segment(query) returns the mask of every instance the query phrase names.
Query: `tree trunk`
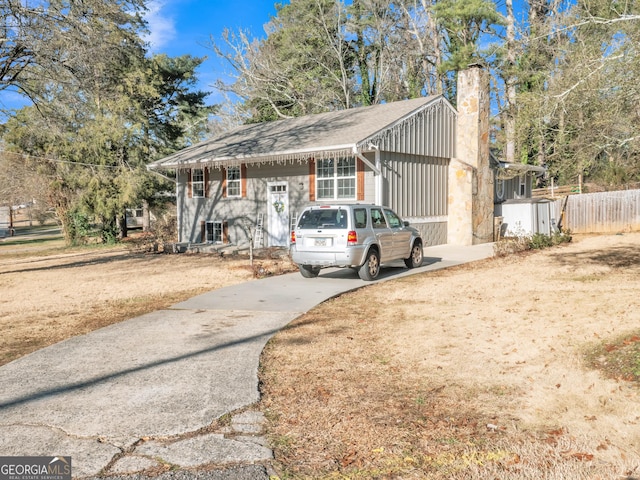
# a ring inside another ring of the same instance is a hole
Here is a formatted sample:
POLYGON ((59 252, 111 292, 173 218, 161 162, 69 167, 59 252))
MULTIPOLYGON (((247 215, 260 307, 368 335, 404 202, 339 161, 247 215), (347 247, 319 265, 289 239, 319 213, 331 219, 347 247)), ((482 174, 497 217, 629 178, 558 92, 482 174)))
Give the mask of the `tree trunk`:
POLYGON ((513 7, 513 0, 506 0, 507 20, 507 69, 505 82, 506 84, 506 99, 505 128, 505 139, 506 143, 505 152, 505 160, 511 163, 515 163, 516 125, 515 115, 516 107, 516 84, 517 80, 514 73, 516 61, 515 22, 513 7))
POLYGON ((142 205, 143 215, 142 220, 143 232, 147 232, 150 231, 151 227, 151 222, 149 204, 147 200, 143 200, 142 205))
MULTIPOLYGON (((444 83, 443 74, 440 69, 441 69, 442 60, 441 39, 434 14, 431 11, 428 16, 429 25, 429 29, 432 33, 432 45, 434 56, 435 87, 436 89, 435 93, 441 96, 444 92, 444 83)), ((435 4, 435 0, 433 0, 433 4, 435 4)), ((424 7, 426 11, 426 3, 424 7)))
POLYGON ((128 236, 128 232, 126 210, 122 214, 117 217, 118 226, 120 239, 127 238, 128 236))

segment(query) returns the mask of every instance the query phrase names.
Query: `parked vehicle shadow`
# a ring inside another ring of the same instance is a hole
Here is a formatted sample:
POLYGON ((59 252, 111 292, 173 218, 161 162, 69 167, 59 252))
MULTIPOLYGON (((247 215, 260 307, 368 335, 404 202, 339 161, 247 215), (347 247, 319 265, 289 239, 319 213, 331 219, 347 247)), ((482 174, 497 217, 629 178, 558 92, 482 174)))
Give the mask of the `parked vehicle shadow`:
MULTIPOLYGON (((408 269, 401 260, 392 262, 380 268, 380 272, 377 278, 374 282, 381 280, 408 274, 412 272, 419 272, 424 267, 442 262, 444 258, 438 257, 424 257, 421 266, 414 269, 408 269)), ((336 268, 324 269, 320 271, 319 278, 341 279, 350 280, 356 280, 361 281, 356 269, 347 267, 343 268, 336 268)))

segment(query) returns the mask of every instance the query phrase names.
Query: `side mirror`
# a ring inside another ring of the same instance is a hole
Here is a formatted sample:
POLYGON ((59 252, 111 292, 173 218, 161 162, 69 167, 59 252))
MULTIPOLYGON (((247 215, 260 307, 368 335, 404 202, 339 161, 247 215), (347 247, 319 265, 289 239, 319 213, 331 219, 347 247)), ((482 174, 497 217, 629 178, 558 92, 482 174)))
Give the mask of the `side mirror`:
POLYGON ((410 222, 409 222, 405 220, 406 221, 403 221, 404 226, 406 227, 410 226, 410 222))

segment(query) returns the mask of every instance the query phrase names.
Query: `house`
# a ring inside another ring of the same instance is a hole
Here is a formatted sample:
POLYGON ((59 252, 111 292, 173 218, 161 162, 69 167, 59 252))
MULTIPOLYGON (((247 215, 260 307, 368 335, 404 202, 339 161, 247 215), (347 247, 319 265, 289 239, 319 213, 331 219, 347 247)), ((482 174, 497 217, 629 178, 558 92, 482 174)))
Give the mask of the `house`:
POLYGON ((536 177, 545 173, 545 168, 533 165, 517 164, 500 161, 491 155, 491 164, 495 174, 494 214, 500 236, 531 236, 537 233, 547 235, 551 235, 556 227, 557 219, 553 218, 551 201, 540 198, 532 198, 532 189, 536 177))
POLYGON ((149 169, 175 171, 179 242, 247 245, 253 239, 257 246, 287 246, 292 223, 305 206, 312 203, 359 202, 385 204, 421 231, 426 245, 482 243, 493 240, 493 218, 494 174, 489 165, 489 104, 488 73, 480 66, 473 66, 459 75, 458 113, 443 96, 433 96, 264 123, 243 125, 217 137, 191 146, 149 165, 149 169))

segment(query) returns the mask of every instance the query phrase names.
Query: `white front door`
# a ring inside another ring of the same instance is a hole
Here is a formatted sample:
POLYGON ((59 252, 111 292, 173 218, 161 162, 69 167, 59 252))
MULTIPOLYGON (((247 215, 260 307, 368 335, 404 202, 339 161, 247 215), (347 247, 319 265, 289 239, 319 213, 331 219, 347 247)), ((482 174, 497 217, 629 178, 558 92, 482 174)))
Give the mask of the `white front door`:
POLYGON ((289 207, 288 186, 288 182, 268 182, 268 246, 287 246, 289 241, 289 207))

